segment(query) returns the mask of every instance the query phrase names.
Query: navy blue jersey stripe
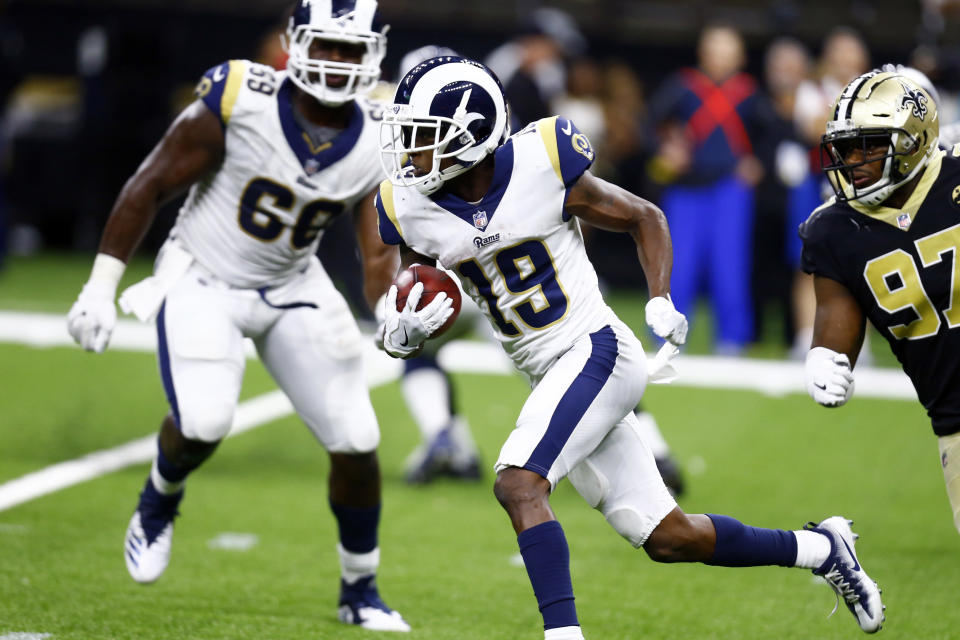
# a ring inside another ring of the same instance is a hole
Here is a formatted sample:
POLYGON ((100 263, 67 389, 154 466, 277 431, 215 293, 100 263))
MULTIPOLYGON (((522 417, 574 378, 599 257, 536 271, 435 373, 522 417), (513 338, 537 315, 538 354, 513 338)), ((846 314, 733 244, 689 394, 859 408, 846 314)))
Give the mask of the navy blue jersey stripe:
POLYGON ((169 353, 165 325, 165 301, 161 306, 156 322, 158 338, 158 357, 160 372, 164 389, 177 427, 180 428, 180 417, 178 403, 171 372, 169 353))
POLYGON ((592 346, 591 354, 580 372, 573 381, 558 403, 543 437, 523 467, 545 477, 574 430, 609 378, 614 368, 618 354, 618 342, 613 330, 609 325, 590 335, 592 346))

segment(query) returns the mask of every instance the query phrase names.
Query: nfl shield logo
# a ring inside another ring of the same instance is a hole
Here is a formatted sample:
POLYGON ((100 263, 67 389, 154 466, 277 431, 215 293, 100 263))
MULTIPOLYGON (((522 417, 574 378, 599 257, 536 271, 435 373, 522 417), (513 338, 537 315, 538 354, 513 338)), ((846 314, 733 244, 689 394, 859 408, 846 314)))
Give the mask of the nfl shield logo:
POLYGON ((473 215, 473 223, 476 228, 482 230, 486 227, 488 222, 487 213, 482 210, 477 210, 473 215))
POLYGON ((305 171, 308 175, 312 175, 319 170, 319 163, 313 158, 308 158, 304 165, 305 171))
POLYGON ((911 221, 910 217, 908 213, 901 213, 897 218, 897 223, 900 229, 905 229, 909 228, 911 221))

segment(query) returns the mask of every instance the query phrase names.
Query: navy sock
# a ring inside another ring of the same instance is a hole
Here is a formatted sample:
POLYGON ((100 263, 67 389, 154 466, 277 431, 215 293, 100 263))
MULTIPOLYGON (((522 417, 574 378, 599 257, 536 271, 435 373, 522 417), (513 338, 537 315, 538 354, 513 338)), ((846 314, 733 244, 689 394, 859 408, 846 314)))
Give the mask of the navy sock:
POLYGON ((716 542, 713 556, 706 564, 720 566, 738 567, 778 565, 788 567, 794 566, 797 556, 797 541, 792 532, 783 530, 758 528, 746 525, 733 518, 721 515, 707 514, 712 521, 716 531, 716 542))
POLYGON ((162 448, 159 444, 158 438, 158 447, 157 468, 161 476, 170 483, 175 483, 183 481, 193 468, 176 465, 169 461, 165 456, 162 448))
POLYGON ((569 566, 569 550, 561 525, 556 521, 548 521, 521 532, 518 536, 518 543, 544 622, 544 629, 578 625, 569 566))
POLYGON ((377 533, 381 509, 380 505, 368 508, 357 508, 334 504, 331 500, 330 506, 337 520, 341 545, 348 551, 354 553, 366 553, 374 550, 378 543, 377 533))

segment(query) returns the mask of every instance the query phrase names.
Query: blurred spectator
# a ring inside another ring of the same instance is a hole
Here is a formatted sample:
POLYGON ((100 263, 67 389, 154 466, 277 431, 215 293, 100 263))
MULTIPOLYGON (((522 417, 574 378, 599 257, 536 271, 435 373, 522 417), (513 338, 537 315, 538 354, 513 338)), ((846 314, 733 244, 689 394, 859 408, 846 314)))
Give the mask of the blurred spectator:
POLYGON ((753 142, 760 126, 755 79, 741 71, 746 58, 741 34, 727 25, 711 25, 701 32, 698 49, 699 68, 682 69, 661 87, 651 105, 651 121, 658 131, 658 152, 650 164, 653 177, 666 185, 661 202, 670 224, 674 248, 674 263, 671 289, 677 309, 691 316, 701 280, 708 280, 717 332, 716 352, 727 354, 738 354, 753 337, 753 319, 750 286, 751 247, 754 210, 753 189, 764 171, 754 155, 753 142))
MULTIPOLYGON (((819 204, 819 172, 811 171, 809 149, 797 128, 794 117, 798 88, 810 79, 811 61, 806 48, 797 40, 782 38, 772 42, 765 53, 764 68, 765 98, 764 102, 765 126, 756 146, 757 154, 767 171, 757 190, 757 203, 754 281, 754 291, 758 309, 755 318, 759 321, 765 301, 773 299, 788 313, 794 308, 791 293, 795 273, 799 273, 800 240, 796 228, 819 204)), ((792 335, 785 331, 788 343, 793 341, 792 335)), ((787 328, 792 330, 794 322, 788 322, 787 328)), ((803 354, 809 348, 808 344, 803 347, 803 354)))
POLYGON ((816 79, 802 84, 798 89, 796 101, 795 116, 802 133, 811 145, 818 145, 828 119, 829 108, 845 86, 852 80, 870 69, 870 58, 868 50, 864 42, 857 32, 847 27, 838 27, 827 35, 824 41, 821 57, 817 65, 816 79))
POLYGON ((501 80, 512 111, 514 130, 534 121, 552 115, 551 101, 565 91, 566 84, 565 58, 577 58, 586 51, 586 40, 571 17, 561 10, 552 8, 538 8, 531 13, 520 34, 514 39, 502 45, 490 53, 485 62, 501 80))
POLYGON ((595 60, 588 58, 580 58, 571 62, 567 75, 566 90, 554 98, 551 102, 550 116, 556 114, 571 120, 590 141, 599 159, 604 157, 606 135, 607 131, 602 97, 604 88, 604 80, 602 68, 595 60))

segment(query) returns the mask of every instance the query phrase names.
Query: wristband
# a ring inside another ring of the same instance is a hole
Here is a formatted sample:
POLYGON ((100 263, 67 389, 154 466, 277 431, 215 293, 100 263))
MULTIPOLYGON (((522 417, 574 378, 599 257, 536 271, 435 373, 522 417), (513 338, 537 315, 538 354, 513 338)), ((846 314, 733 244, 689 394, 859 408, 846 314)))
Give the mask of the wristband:
POLYGON ((117 287, 122 277, 127 265, 121 260, 113 256, 103 253, 98 253, 95 258, 88 282, 97 288, 108 291, 111 295, 111 298, 115 296, 117 287))

